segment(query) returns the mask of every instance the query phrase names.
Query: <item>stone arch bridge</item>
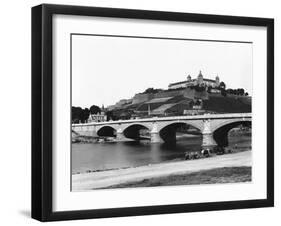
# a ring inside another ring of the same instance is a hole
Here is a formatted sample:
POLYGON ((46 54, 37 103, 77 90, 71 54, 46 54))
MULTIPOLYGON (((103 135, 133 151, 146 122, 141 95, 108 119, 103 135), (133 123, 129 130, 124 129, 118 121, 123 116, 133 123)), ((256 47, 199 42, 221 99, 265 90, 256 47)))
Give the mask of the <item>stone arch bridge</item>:
POLYGON ((228 146, 228 131, 240 125, 251 127, 252 115, 251 113, 232 113, 228 114, 209 114, 189 116, 158 117, 138 119, 124 120, 101 122, 96 122, 81 124, 72 124, 72 130, 80 135, 98 137, 116 137, 117 140, 124 140, 124 138, 128 138, 138 140, 143 138, 140 132, 142 130, 146 130, 148 135, 145 137, 153 143, 162 142, 176 142, 176 131, 180 128, 188 128, 191 133, 202 134, 202 147, 210 147, 218 145, 221 146, 228 146))

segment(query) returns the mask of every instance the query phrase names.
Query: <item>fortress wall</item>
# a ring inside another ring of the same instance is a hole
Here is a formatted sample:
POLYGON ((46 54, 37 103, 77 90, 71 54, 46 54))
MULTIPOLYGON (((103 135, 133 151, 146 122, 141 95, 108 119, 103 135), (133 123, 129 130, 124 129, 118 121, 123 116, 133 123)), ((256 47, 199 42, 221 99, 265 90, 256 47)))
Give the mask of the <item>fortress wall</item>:
POLYGON ((137 94, 133 97, 132 104, 136 104, 151 100, 151 99, 156 98, 160 98, 171 97, 179 95, 183 95, 184 91, 185 90, 170 90, 172 91, 161 92, 153 94, 137 94))
POLYGON ((205 91, 199 92, 194 89, 192 89, 188 88, 184 90, 184 97, 192 99, 202 99, 204 100, 209 99, 209 95, 207 91, 205 91))
POLYGON ((195 90, 188 88, 184 90, 183 96, 186 98, 194 99, 195 91, 195 90))
POLYGON ((207 91, 199 92, 195 91, 194 94, 194 98, 199 99, 201 99, 205 100, 209 99, 209 95, 207 91))
POLYGON ((208 93, 206 91, 200 92, 195 91, 194 89, 186 88, 187 89, 175 90, 170 90, 153 94, 137 94, 133 97, 132 104, 137 104, 142 103, 146 101, 150 100, 154 98, 160 98, 173 97, 177 96, 182 95, 187 98, 194 99, 209 99, 208 93))
POLYGON ((173 90, 164 92, 156 93, 154 96, 154 98, 160 98, 171 97, 181 95, 183 95, 184 91, 184 89, 182 90, 173 90))

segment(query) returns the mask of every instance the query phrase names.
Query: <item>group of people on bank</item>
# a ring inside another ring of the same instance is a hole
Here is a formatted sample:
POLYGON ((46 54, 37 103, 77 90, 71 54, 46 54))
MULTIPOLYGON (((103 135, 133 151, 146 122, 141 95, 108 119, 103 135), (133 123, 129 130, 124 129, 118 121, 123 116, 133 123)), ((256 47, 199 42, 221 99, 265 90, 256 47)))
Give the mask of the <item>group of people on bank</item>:
POLYGON ((211 149, 209 148, 202 149, 201 151, 193 151, 185 152, 185 160, 192 160, 202 158, 212 157, 210 156, 214 155, 222 155, 228 153, 232 153, 232 150, 230 149, 226 150, 224 147, 220 147, 218 146, 211 149))

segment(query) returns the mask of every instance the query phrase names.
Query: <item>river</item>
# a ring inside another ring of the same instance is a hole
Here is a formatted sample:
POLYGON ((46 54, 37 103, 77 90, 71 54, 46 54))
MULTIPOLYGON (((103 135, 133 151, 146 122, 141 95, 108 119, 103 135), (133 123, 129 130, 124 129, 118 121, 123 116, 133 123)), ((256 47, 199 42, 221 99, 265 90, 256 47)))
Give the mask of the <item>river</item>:
MULTIPOLYGON (((168 161, 176 161, 184 159, 184 153, 188 151, 193 151, 201 149, 202 138, 199 136, 194 136, 190 137, 182 137, 177 139, 177 143, 173 145, 161 144, 152 144, 148 142, 129 141, 125 142, 99 143, 72 143, 72 174, 83 173, 89 171, 95 171, 130 167, 134 167, 168 161)), ((245 134, 235 135, 229 136, 229 147, 231 148, 235 147, 240 150, 247 150, 251 149, 251 135, 247 133, 245 134)))

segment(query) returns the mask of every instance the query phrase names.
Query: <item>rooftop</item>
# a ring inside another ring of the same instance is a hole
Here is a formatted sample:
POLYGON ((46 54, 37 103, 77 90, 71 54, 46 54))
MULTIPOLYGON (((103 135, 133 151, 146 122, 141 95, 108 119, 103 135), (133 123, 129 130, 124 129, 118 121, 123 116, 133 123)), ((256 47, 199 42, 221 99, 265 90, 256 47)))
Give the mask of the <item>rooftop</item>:
POLYGON ((157 108, 152 111, 152 114, 161 114, 165 113, 166 110, 176 105, 178 103, 174 103, 170 104, 164 104, 157 108))
MULTIPOLYGON (((169 87, 173 85, 176 85, 188 83, 196 81, 196 79, 191 79, 193 80, 187 81, 188 80, 173 83, 169 84, 169 87)), ((203 78, 203 81, 213 82, 217 82, 215 80, 211 79, 209 79, 203 78)))
MULTIPOLYGON (((169 86, 174 85, 184 84, 187 83, 196 81, 196 79, 190 79, 192 80, 188 81, 187 80, 173 83, 169 84, 169 86)), ((204 78, 204 80, 205 80, 205 79, 204 78)))

